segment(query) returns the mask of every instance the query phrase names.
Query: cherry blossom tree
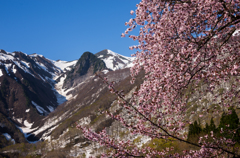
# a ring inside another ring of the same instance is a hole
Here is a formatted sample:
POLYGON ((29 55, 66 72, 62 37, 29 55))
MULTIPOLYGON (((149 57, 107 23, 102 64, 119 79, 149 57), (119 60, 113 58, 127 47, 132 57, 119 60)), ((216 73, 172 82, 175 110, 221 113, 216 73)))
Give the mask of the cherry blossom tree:
MULTIPOLYGON (((181 152, 173 153, 174 147, 164 148, 160 151, 146 146, 138 147, 130 141, 119 140, 108 135, 104 129, 101 133, 96 133, 90 129, 81 127, 86 137, 101 144, 114 149, 111 156, 120 157, 163 157, 167 156, 172 157, 210 157, 218 156, 223 157, 227 155, 231 157, 240 157, 237 145, 233 139, 215 136, 213 131, 208 135, 201 137, 197 143, 188 141, 186 130, 188 126, 193 120, 187 118, 186 114, 193 100, 200 102, 204 98, 208 97, 211 102, 220 107, 220 109, 212 111, 212 116, 218 115, 231 107, 235 108, 239 105, 240 97, 239 93, 240 55, 240 42, 236 32, 240 29, 240 0, 142 0, 137 6, 136 11, 131 11, 131 15, 135 14, 135 18, 129 20, 126 24, 128 28, 122 35, 123 38, 127 35, 131 38, 138 41, 140 45, 132 46, 129 49, 136 49, 135 57, 136 55, 135 66, 131 69, 132 81, 134 82, 136 76, 141 70, 145 70, 145 78, 143 83, 130 100, 126 99, 123 93, 115 90, 114 85, 106 80, 104 80, 109 86, 110 90, 118 95, 120 105, 131 114, 134 123, 127 118, 120 114, 117 115, 109 113, 111 117, 119 121, 134 134, 144 135, 152 139, 156 138, 159 139, 172 140, 187 143, 197 148, 194 150, 185 150, 181 152), (128 35, 134 28, 139 28, 139 35, 128 35), (218 90, 226 83, 224 93, 219 94, 218 90)), ((207 106, 202 106, 200 111, 191 111, 191 113, 203 118, 211 109, 207 106)))

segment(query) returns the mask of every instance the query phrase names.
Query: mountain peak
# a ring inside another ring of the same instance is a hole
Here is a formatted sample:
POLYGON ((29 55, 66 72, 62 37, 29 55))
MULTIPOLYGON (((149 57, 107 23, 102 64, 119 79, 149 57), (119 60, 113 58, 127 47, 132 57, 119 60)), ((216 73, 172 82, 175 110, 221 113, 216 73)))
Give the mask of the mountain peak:
POLYGON ((101 56, 102 55, 106 57, 107 56, 109 56, 114 55, 112 56, 120 55, 108 49, 105 49, 95 54, 97 57, 101 56))
POLYGON ((76 84, 82 79, 80 78, 86 78, 91 76, 98 71, 101 71, 108 68, 106 66, 104 62, 96 56, 90 52, 84 52, 73 68, 67 73, 67 76, 64 82, 64 87, 68 87, 76 84), (75 83, 71 82, 74 80, 73 79, 77 80, 79 81, 75 83))
POLYGON ((134 59, 133 57, 127 57, 114 52, 108 49, 105 49, 95 54, 98 58, 103 60, 106 64, 107 68, 112 69, 110 70, 115 70, 122 69, 127 67, 131 67, 133 65, 130 65, 134 59))
POLYGON ((86 53, 85 51, 78 61, 75 67, 75 68, 79 70, 76 72, 79 72, 80 76, 86 74, 91 65, 94 67, 94 72, 92 73, 96 73, 95 72, 106 68, 105 64, 102 60, 97 58, 95 55, 90 52, 87 51, 86 53))
POLYGON ((7 54, 7 52, 5 50, 1 49, 0 48, 0 53, 7 54))

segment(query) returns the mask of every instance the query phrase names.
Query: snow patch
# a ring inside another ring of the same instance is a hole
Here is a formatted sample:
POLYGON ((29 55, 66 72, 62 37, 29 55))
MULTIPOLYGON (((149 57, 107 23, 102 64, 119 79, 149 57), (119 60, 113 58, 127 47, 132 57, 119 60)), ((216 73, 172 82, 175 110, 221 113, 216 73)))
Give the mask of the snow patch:
POLYGON ((3 73, 1 68, 0 71, 0 77, 3 76, 3 73))
POLYGON ((103 70, 102 72, 105 74, 109 72, 109 70, 103 70))
POLYGON ((16 120, 20 123, 22 123, 22 118, 17 118, 16 120))
POLYGON ((59 68, 63 71, 65 72, 66 70, 70 70, 72 66, 75 66, 77 62, 77 60, 72 61, 68 62, 69 61, 63 61, 60 60, 56 61, 52 61, 55 66, 59 68))
POLYGON ((66 117, 69 112, 70 111, 66 111, 65 113, 60 116, 58 116, 48 119, 45 121, 43 126, 34 132, 32 133, 36 135, 48 129, 48 131, 44 133, 42 137, 40 138, 43 138, 45 140, 49 140, 51 139, 50 136, 49 136, 52 131, 59 126, 59 122, 62 120, 64 119, 62 118, 66 118, 66 117))
POLYGON ((48 108, 50 112, 53 112, 54 110, 54 108, 50 105, 46 107, 48 108))
POLYGON ((37 56, 43 57, 43 55, 37 54, 35 53, 28 56, 33 57, 39 57, 37 56))
POLYGON ((8 69, 13 65, 11 64, 4 64, 5 68, 6 71, 8 75, 10 75, 8 69))
POLYGON ((128 64, 127 65, 125 68, 130 68, 134 66, 134 63, 132 62, 128 64))
POLYGON ((13 65, 12 70, 13 73, 15 74, 17 72, 17 68, 16 70, 15 65, 13 65))
POLYGON ((13 144, 15 144, 15 140, 11 138, 11 136, 7 133, 3 133, 2 136, 3 134, 8 141, 9 141, 9 140, 13 142, 13 144))
MULTIPOLYGON (((33 129, 28 128, 31 127, 29 126, 33 124, 29 124, 27 121, 27 123, 24 121, 27 126, 28 127, 20 127, 16 125, 15 126, 25 135, 23 136, 27 139, 26 140, 28 139, 26 138, 30 136, 32 131, 36 130, 38 127, 37 127, 33 129)), ((32 141, 34 142, 30 141, 27 141, 30 143, 35 143, 39 141, 32 141)))
POLYGON ((34 106, 35 106, 39 113, 44 114, 48 112, 46 111, 40 106, 33 101, 31 101, 34 106))
POLYGON ((25 119, 23 123, 27 128, 31 128, 33 124, 34 123, 30 123, 26 120, 25 119))
POLYGON ((38 74, 38 75, 45 83, 45 80, 42 76, 38 74))
POLYGON ((48 72, 47 68, 44 64, 37 62, 36 62, 40 68, 48 72))
POLYGON ((29 69, 30 67, 30 63, 28 63, 24 61, 19 61, 29 69))
POLYGON ((20 61, 20 63, 17 61, 13 61, 14 63, 26 73, 28 73, 34 77, 35 77, 29 70, 29 68, 26 62, 25 63, 22 61, 20 61), (25 66, 22 66, 23 65, 25 66))
POLYGON ((56 94, 55 92, 57 100, 57 101, 59 105, 65 102, 66 100, 67 102, 66 96, 65 96, 62 88, 64 81, 66 77, 66 75, 63 76, 65 77, 61 77, 60 80, 55 86, 56 94))
POLYGON ((14 57, 10 54, 6 54, 0 53, 0 60, 4 61, 9 60, 14 60, 14 57))

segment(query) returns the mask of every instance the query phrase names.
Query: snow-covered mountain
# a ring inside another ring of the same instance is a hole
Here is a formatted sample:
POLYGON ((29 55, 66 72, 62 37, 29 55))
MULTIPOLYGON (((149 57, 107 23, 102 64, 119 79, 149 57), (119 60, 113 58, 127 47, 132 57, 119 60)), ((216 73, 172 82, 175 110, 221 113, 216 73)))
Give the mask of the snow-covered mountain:
MULTIPOLYGON (((22 86, 24 90, 24 94, 29 97, 27 93, 32 96, 28 104, 32 104, 40 114, 45 115, 52 111, 58 104, 56 102, 55 92, 51 90, 54 87, 55 81, 52 79, 56 76, 62 73, 62 70, 54 65, 54 64, 43 56, 34 54, 32 55, 28 55, 24 53, 20 52, 16 52, 10 53, 0 49, 0 62, 1 66, 0 71, 1 77, 0 75, 1 84, 5 81, 9 83, 5 85, 5 89, 10 84, 17 84, 22 86), (40 94, 42 90, 46 91, 45 94, 40 94), (41 108, 36 105, 41 103, 41 108), (52 94, 48 94, 48 92, 51 93, 52 94), (35 104, 31 103, 34 102, 35 104)), ((8 87, 11 89, 9 93, 8 97, 12 96, 16 96, 14 89, 17 87, 8 87)), ((3 96, 6 94, 2 94, 2 98, 3 96)), ((15 102, 13 102, 14 107, 15 102)), ((9 104, 8 102, 4 104, 9 104)))
MULTIPOLYGON (((110 72, 108 71, 113 71, 126 68, 129 68, 133 66, 133 60, 136 58, 132 57, 127 57, 116 53, 110 50, 106 49, 94 54, 100 60, 98 61, 102 60, 105 64, 105 66, 102 65, 102 69, 100 65, 93 65, 93 67, 97 70, 93 70, 89 73, 87 73, 88 69, 91 70, 90 66, 88 62, 84 62, 90 59, 91 61, 91 57, 84 57, 84 53, 79 60, 75 60, 70 62, 58 60, 56 61, 52 61, 55 66, 59 68, 64 72, 59 75, 60 76, 54 77, 57 82, 57 83, 54 88, 58 91, 58 94, 62 94, 57 98, 60 98, 59 103, 63 103, 63 102, 72 98, 77 94, 77 90, 80 85, 86 80, 87 80, 93 76, 94 76, 95 71, 101 71, 105 73, 110 72), (81 67, 79 64, 82 63, 81 67), (77 73, 77 72, 81 72, 82 73, 77 73)), ((87 53, 92 55, 90 56, 94 57, 93 53, 87 53)), ((95 58, 93 63, 96 63, 97 61, 95 58)))
MULTIPOLYGON (((134 61, 135 57, 127 57, 114 52, 108 49, 105 49, 95 54, 97 57, 105 62, 107 68, 113 71, 120 69, 127 68, 129 68, 133 66, 133 59, 134 61)), ((52 60, 53 64, 57 67, 61 69, 61 70, 65 72, 71 70, 75 64, 76 64, 78 60, 68 61, 57 60, 57 61, 52 60)))
MULTIPOLYGON (((14 140, 15 143, 19 143, 27 141, 33 141, 40 138, 49 127, 55 126, 58 121, 52 122, 45 117, 50 114, 61 104, 65 102, 68 104, 74 99, 83 97, 79 92, 84 91, 89 88, 89 85, 94 85, 95 88, 91 88, 88 93, 85 93, 84 98, 90 97, 86 103, 93 102, 99 96, 101 84, 95 84, 98 79, 94 77, 94 72, 100 72, 106 75, 106 73, 130 67, 133 60, 133 58, 120 55, 109 50, 104 50, 94 55, 91 53, 85 53, 79 60, 69 61, 71 62, 58 60, 56 61, 48 59, 41 55, 37 54, 28 55, 21 52, 7 52, 3 50, 0 50, 0 129, 0 140, 8 141, 6 140, 14 140)), ((129 68, 128 70, 120 71, 109 76, 114 80, 121 80, 129 76, 129 68)), ((71 109, 68 116, 60 116, 65 119, 71 116, 71 109)), ((0 148, 7 145, 5 142, 1 147, 1 141, 0 142, 0 148)), ((74 104, 72 110, 77 109, 74 104)))
POLYGON ((8 140, 5 136, 11 137, 12 143, 20 143, 28 141, 24 138, 34 137, 30 134, 28 134, 31 128, 33 131, 39 124, 42 119, 47 115, 53 111, 59 105, 57 96, 59 95, 54 87, 56 82, 52 78, 61 74, 62 70, 54 65, 51 61, 45 58, 44 56, 35 54, 30 55, 20 52, 14 52, 10 53, 0 49, 0 125, 0 147, 5 146, 9 143, 1 143, 8 140))

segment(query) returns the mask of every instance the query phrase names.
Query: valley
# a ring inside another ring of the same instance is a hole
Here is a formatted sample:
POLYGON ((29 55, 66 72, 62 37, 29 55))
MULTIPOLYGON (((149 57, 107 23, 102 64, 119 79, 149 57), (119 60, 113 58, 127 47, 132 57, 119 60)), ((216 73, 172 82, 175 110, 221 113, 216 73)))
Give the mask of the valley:
POLYGON ((117 83, 116 86, 130 96, 134 89, 142 83, 143 79, 142 73, 134 84, 130 84, 130 68, 133 64, 134 57, 126 57, 106 49, 95 54, 86 51, 78 60, 68 62, 59 60, 55 61, 48 59, 41 55, 36 54, 28 55, 21 52, 14 52, 12 53, 1 50, 0 55, 0 59, 1 65, 0 70, 1 74, 0 78, 1 86, 0 105, 1 109, 0 114, 1 118, 0 125, 0 136, 1 138, 0 145, 3 150, 3 155, 7 153, 22 144, 33 146, 44 143, 46 148, 50 151, 54 150, 67 149, 67 153, 71 155, 73 150, 77 151, 75 156, 90 152, 96 144, 92 144, 83 137, 80 130, 76 128, 76 123, 82 124, 93 128, 98 131, 108 127, 110 132, 117 129, 119 135, 124 132, 123 128, 112 119, 107 117, 103 112, 112 108, 117 107, 116 101, 117 97, 109 92, 107 86, 95 73, 117 83))

